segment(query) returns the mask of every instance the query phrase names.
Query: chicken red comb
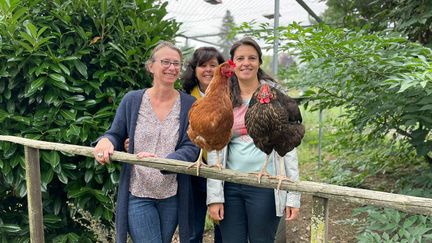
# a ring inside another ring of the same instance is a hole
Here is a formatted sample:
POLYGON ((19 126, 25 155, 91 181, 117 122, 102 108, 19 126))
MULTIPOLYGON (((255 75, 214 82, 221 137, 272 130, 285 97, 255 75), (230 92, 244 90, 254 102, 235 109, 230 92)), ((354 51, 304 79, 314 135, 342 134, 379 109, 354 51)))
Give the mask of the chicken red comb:
POLYGON ((235 66, 236 68, 236 64, 230 59, 227 60, 227 61, 230 66, 234 68, 235 66))
POLYGON ((236 66, 234 62, 230 59, 228 59, 227 62, 223 63, 222 67, 221 68, 221 73, 227 77, 231 77, 234 73, 234 70, 233 70, 236 66), (225 65, 228 63, 229 66, 225 65))

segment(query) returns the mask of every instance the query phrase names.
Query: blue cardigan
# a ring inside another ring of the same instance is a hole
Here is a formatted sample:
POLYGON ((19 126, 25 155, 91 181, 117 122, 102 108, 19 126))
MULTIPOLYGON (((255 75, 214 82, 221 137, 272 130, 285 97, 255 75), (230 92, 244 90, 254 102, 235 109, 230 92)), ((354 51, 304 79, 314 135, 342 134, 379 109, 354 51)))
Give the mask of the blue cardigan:
MULTIPOLYGON (((127 93, 122 100, 118 108, 111 127, 102 137, 107 137, 113 144, 116 151, 123 151, 124 142, 129 136, 129 153, 134 152, 134 138, 137 119, 139 110, 145 90, 135 90, 127 93)), ((165 158, 186 161, 195 161, 199 153, 199 148, 194 145, 190 140, 186 132, 189 124, 188 115, 189 110, 195 99, 190 95, 180 92, 181 106, 180 114, 179 139, 176 145, 175 152, 170 154, 165 158)), ((193 224, 192 220, 194 216, 193 204, 191 188, 191 176, 183 174, 177 174, 178 188, 178 197, 179 201, 178 208, 178 218, 180 238, 181 242, 189 242, 189 226, 193 224)), ((128 198, 131 169, 131 165, 126 163, 122 163, 116 208, 116 242, 122 243, 127 241, 128 223, 128 198)))

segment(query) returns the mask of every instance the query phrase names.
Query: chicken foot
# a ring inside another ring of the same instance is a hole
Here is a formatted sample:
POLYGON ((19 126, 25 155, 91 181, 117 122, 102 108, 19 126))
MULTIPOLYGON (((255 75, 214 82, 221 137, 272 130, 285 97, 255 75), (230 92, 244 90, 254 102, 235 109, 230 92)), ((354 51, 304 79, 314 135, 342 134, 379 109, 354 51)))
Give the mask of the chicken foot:
POLYGON ((283 157, 276 154, 276 157, 278 157, 280 169, 279 175, 273 176, 270 177, 280 180, 278 182, 277 190, 279 191, 280 189, 280 187, 283 181, 286 180, 284 181, 295 182, 285 175, 285 168, 284 159, 283 157))
POLYGON ((219 157, 219 152, 220 151, 216 150, 217 160, 215 165, 210 165, 210 167, 216 167, 220 169, 218 170, 222 170, 222 164, 219 157))
POLYGON ((259 185, 261 182, 261 177, 265 175, 266 176, 271 177, 269 172, 267 170, 267 166, 269 162, 269 155, 266 155, 266 159, 265 163, 261 169, 260 172, 256 173, 254 172, 249 174, 257 174, 258 180, 259 185))
POLYGON ((207 166, 204 162, 202 158, 203 153, 203 149, 201 149, 199 155, 199 156, 196 162, 193 163, 187 167, 188 169, 192 167, 196 166, 197 170, 197 176, 199 176, 199 171, 201 166, 207 167, 207 166))

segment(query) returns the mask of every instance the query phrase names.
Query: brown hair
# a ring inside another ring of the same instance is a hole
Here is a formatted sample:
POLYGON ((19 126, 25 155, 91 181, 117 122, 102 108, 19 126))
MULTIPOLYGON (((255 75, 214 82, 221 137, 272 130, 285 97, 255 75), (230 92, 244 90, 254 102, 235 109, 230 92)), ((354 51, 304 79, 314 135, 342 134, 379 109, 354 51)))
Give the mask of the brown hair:
MULTIPOLYGON (((230 51, 230 56, 232 60, 234 56, 234 53, 240 46, 245 45, 251 46, 257 51, 260 65, 262 64, 262 52, 260 47, 256 41, 249 37, 245 37, 240 40, 234 43, 231 48, 230 51)), ((242 103, 242 101, 240 93, 240 88, 238 79, 235 74, 231 77, 231 96, 232 102, 234 107, 240 106, 242 103)), ((259 82, 261 80, 269 80, 275 82, 275 81, 271 76, 267 74, 259 67, 257 74, 259 82)))
POLYGON ((218 64, 224 63, 224 59, 222 55, 216 48, 212 47, 201 47, 196 49, 191 59, 188 63, 185 71, 181 77, 182 87, 185 92, 189 94, 192 92, 193 88, 199 84, 199 81, 195 73, 196 68, 216 57, 218 64))

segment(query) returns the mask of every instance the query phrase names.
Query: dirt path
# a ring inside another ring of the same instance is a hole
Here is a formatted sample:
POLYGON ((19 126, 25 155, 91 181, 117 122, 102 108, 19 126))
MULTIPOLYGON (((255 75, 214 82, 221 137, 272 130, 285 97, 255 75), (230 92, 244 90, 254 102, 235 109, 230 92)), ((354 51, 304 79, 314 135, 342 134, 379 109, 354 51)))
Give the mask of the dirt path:
MULTIPOLYGON (((329 242, 338 243, 356 242, 355 237, 357 229, 350 225, 342 222, 340 222, 351 218, 352 210, 360 205, 336 201, 329 200, 329 221, 328 236, 329 242)), ((302 197, 301 214, 299 218, 287 224, 287 242, 292 243, 310 242, 310 222, 312 211, 312 195, 303 194, 302 197)))

